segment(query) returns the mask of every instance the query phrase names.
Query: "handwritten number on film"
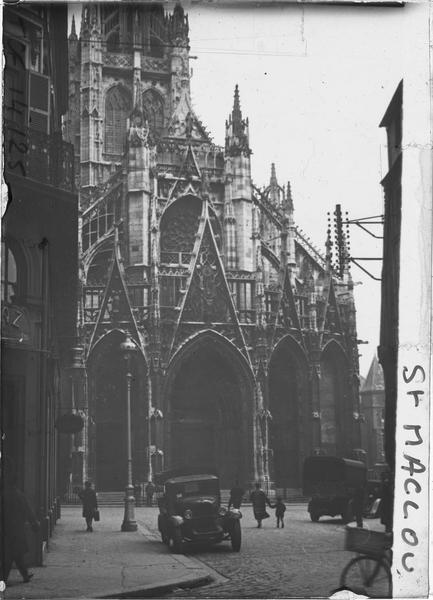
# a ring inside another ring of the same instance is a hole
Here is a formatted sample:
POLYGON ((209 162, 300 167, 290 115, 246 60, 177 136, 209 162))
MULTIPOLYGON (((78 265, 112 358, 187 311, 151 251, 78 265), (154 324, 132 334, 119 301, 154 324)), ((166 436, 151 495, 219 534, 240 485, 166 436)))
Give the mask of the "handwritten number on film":
MULTIPOLYGON (((16 126, 9 125, 8 128, 10 135, 7 148, 10 157, 7 162, 7 166, 10 170, 14 170, 18 169, 23 177, 27 176, 24 162, 19 155, 23 155, 27 154, 29 147, 26 141, 26 132, 21 130, 16 126)), ((9 114, 12 113, 13 117, 22 117, 26 114, 28 105, 25 101, 23 88, 22 90, 12 86, 9 90, 13 96, 10 105, 5 107, 9 114)), ((24 52, 25 52, 24 46, 15 40, 8 38, 6 44, 9 51, 9 56, 13 63, 13 66, 25 70, 26 69, 24 52)))

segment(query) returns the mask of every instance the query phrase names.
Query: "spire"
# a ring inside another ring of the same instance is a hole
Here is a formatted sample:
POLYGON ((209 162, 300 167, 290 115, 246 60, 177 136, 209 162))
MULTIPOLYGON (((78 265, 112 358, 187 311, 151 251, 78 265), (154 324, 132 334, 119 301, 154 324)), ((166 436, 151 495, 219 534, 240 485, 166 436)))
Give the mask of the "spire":
POLYGON ((326 263, 328 271, 332 271, 332 248, 331 231, 330 226, 327 231, 327 237, 325 245, 326 247, 326 263))
POLYGON ((172 14, 170 18, 170 28, 172 40, 178 44, 183 41, 183 45, 188 43, 188 35, 189 31, 188 16, 184 12, 181 2, 177 1, 172 14))
POLYGON ((238 84, 236 84, 234 94, 234 100, 232 114, 233 131, 236 136, 239 130, 242 126, 242 114, 240 106, 239 91, 238 84))
POLYGON ((294 207, 292 194, 291 185, 290 181, 287 182, 286 199, 286 206, 288 211, 292 213, 294 212, 294 207))
POLYGON ((75 15, 72 16, 71 32, 69 38, 69 40, 77 40, 76 28, 75 19, 75 15))
POLYGON ((271 188, 273 187, 277 187, 278 185, 277 177, 276 176, 276 172, 275 163, 272 163, 271 166, 271 171, 270 184, 271 188))
POLYGON ((274 206, 278 207, 280 204, 280 192, 281 190, 277 179, 276 172, 275 163, 271 163, 271 172, 269 188, 269 199, 274 206))
POLYGON ((174 19, 179 21, 182 22, 184 18, 184 10, 181 3, 178 1, 177 1, 173 11, 173 15, 174 19))
POLYGON ((243 119, 240 104, 239 89, 238 84, 236 84, 234 94, 233 108, 228 120, 226 123, 226 153, 235 156, 242 154, 248 157, 251 153, 249 147, 249 126, 248 119, 243 119))

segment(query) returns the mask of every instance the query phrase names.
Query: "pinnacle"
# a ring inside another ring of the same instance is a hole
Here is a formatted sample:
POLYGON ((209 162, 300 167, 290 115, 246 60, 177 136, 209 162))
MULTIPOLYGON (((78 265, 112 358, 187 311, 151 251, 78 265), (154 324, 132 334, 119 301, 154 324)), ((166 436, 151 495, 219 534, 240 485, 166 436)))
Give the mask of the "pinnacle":
POLYGON ((292 212, 294 211, 294 207, 292 194, 291 185, 290 181, 287 182, 286 198, 287 206, 288 210, 292 212))
POLYGON ((173 11, 173 14, 177 14, 179 16, 183 17, 184 15, 184 10, 180 1, 181 0, 177 0, 173 11))
POLYGON ((76 29, 75 19, 75 15, 72 16, 71 32, 69 37, 71 38, 69 39, 75 39, 77 38, 76 29))
POLYGON ((277 182, 276 172, 275 163, 271 163, 271 170, 270 185, 271 187, 275 187, 278 186, 278 180, 277 182))
POLYGON ((237 120, 240 122, 242 119, 242 115, 240 105, 239 91, 238 84, 236 84, 235 87, 234 95, 234 99, 232 115, 233 121, 237 120))
POLYGON ((236 146, 236 152, 246 152, 248 155, 252 153, 249 148, 248 131, 248 121, 243 119, 240 105, 239 92, 239 87, 238 84, 235 85, 233 107, 232 112, 226 125, 226 151, 233 150, 236 146))
POLYGON ((329 229, 327 230, 326 249, 326 261, 330 268, 331 265, 332 259, 332 249, 331 230, 329 229))

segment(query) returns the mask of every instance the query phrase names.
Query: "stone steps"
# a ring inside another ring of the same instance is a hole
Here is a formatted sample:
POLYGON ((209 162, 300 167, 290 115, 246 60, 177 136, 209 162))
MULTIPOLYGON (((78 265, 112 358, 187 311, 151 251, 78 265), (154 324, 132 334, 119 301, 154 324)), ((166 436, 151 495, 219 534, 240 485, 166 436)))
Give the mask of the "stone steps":
POLYGON ((97 493, 98 505, 101 506, 124 506, 125 491, 98 491, 97 493))
MULTIPOLYGON (((302 497, 302 491, 298 489, 271 489, 268 496, 273 503, 277 496, 281 496, 286 503, 303 503, 308 502, 309 498, 302 497)), ((97 491, 98 505, 101 506, 124 506, 125 491, 97 491)), ((221 489, 221 501, 222 505, 227 505, 229 500, 230 493, 230 489, 221 489)), ((70 502, 66 501, 65 504, 80 504, 78 497, 72 499, 70 502)), ((243 504, 249 504, 249 494, 247 491, 243 504)), ((140 502, 143 506, 145 503, 145 497, 142 497, 140 502)), ((154 496, 154 505, 156 505, 156 501, 154 496)))

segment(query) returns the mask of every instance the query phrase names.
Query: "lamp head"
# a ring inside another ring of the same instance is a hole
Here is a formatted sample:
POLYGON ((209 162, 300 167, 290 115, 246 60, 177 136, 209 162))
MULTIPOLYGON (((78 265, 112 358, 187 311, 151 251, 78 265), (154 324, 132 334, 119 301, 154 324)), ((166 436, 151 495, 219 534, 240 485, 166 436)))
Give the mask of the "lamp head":
POLYGON ((124 354, 125 358, 127 358, 133 353, 137 350, 137 347, 133 340, 131 339, 130 335, 126 335, 125 339, 120 345, 120 349, 123 354, 124 354))

